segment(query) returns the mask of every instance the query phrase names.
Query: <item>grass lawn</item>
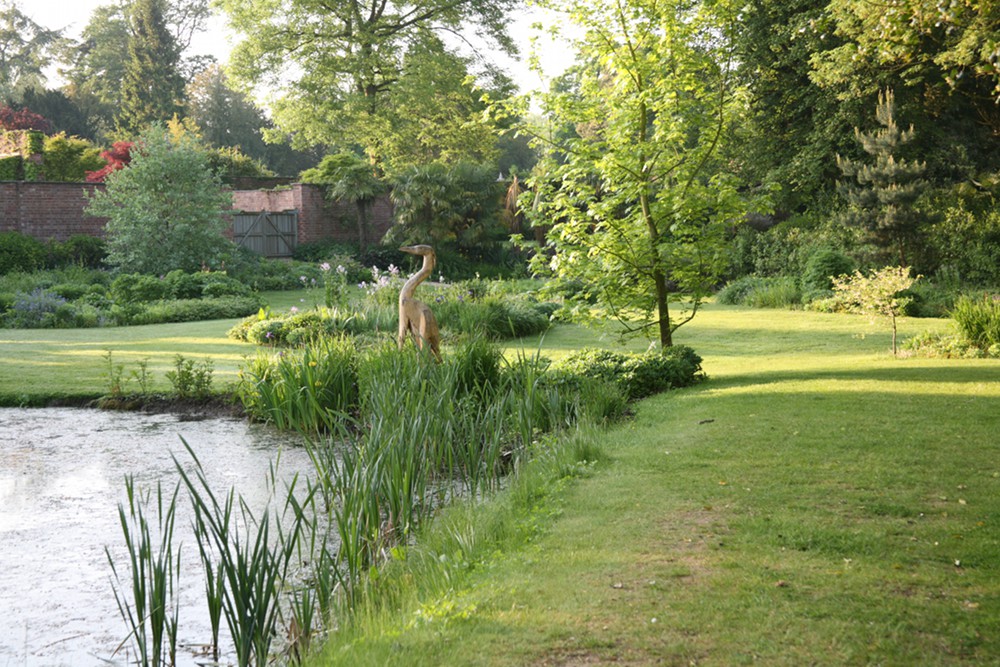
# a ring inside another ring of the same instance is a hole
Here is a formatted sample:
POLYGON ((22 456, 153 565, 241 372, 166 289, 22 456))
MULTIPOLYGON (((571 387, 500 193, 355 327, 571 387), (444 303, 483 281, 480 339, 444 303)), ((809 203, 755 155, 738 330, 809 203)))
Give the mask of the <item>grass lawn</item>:
MULTIPOLYGON (((0 405, 43 405, 52 400, 79 401, 96 398, 108 392, 108 367, 107 352, 112 351, 112 363, 124 365, 124 376, 138 370, 138 362, 148 359, 148 369, 152 375, 152 391, 164 392, 171 388, 164 373, 173 369, 176 355, 199 361, 210 358, 214 366, 213 379, 217 388, 233 381, 244 357, 256 350, 255 346, 228 339, 226 333, 239 320, 230 319, 201 322, 84 329, 0 329, 0 405)), ((264 300, 276 310, 286 310, 293 305, 301 305, 300 299, 313 296, 300 291, 264 293, 264 300)), ((129 388, 138 390, 134 380, 129 388)))
MULTIPOLYGON (((357 627, 336 634, 314 662, 323 665, 689 665, 998 664, 1000 645, 1000 361, 892 358, 888 333, 852 316, 711 306, 678 332, 676 342, 691 345, 703 358, 709 382, 637 403, 635 418, 600 434, 603 457, 597 465, 537 501, 516 521, 528 525, 528 541, 517 539, 425 586, 400 609, 363 616, 357 627)), ((226 382, 252 347, 224 338, 233 321, 69 331, 0 331, 0 393, 4 397, 102 394, 106 349, 129 370, 146 357, 161 389, 175 354, 213 358, 218 382, 226 382)), ((557 357, 584 346, 613 345, 617 339, 567 325, 508 349, 557 357)), ((905 320, 902 335, 947 328, 945 321, 905 320)), ((491 510, 480 505, 462 510, 481 517, 491 510)), ((467 530, 453 523, 442 531, 467 530)))
MULTIPOLYGON (((1000 380, 1000 361, 897 359, 888 354, 889 335, 854 317, 712 306, 677 334, 704 356, 710 381, 696 388, 655 397, 638 404, 636 418, 604 434, 605 458, 592 474, 577 479, 543 507, 534 537, 524 545, 492 555, 399 613, 334 637, 316 665, 692 665, 996 664, 1000 657, 1000 380)), ((542 346, 555 352, 595 342, 577 329, 550 332, 542 346)), ((945 328, 946 322, 906 320, 903 333, 945 328)))

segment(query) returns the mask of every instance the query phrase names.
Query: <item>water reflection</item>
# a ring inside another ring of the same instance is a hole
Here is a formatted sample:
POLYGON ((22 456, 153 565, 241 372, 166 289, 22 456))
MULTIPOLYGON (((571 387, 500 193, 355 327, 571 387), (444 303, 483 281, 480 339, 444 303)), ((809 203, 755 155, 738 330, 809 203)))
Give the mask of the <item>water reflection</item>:
MULTIPOLYGON (((194 469, 180 439, 184 438, 196 452, 215 491, 224 492, 234 485, 255 512, 265 506, 270 493, 266 480, 270 464, 280 456, 279 476, 289 480, 296 473, 312 470, 307 456, 295 439, 237 420, 178 421, 176 416, 102 412, 76 409, 0 409, 0 667, 47 667, 127 664, 125 655, 110 656, 128 635, 113 596, 105 547, 119 560, 126 557, 116 508, 124 498, 124 475, 134 474, 139 487, 153 488, 159 479, 170 492, 178 479, 171 453, 194 469)), ((210 639, 196 544, 190 530, 191 508, 185 500, 178 509, 176 542, 182 543, 179 642, 192 648, 210 639)), ((197 665, 190 651, 179 651, 179 665, 197 665)))

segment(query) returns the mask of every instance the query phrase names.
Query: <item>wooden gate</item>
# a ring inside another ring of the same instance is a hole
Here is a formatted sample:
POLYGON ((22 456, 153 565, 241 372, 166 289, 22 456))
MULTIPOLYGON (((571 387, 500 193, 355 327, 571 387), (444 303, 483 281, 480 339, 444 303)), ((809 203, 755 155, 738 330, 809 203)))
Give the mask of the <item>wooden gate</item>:
POLYGON ((246 248, 265 257, 291 257, 297 244, 298 210, 289 210, 282 212, 242 212, 234 214, 233 225, 233 240, 238 246, 246 248))

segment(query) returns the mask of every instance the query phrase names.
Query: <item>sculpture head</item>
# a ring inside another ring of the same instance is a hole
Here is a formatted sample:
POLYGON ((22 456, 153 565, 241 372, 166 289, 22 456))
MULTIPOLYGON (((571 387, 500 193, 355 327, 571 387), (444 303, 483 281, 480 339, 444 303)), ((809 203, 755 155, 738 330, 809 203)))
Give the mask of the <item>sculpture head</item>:
POLYGON ((400 251, 419 256, 428 256, 435 257, 435 253, 433 247, 426 245, 414 245, 410 246, 403 246, 399 248, 400 251))

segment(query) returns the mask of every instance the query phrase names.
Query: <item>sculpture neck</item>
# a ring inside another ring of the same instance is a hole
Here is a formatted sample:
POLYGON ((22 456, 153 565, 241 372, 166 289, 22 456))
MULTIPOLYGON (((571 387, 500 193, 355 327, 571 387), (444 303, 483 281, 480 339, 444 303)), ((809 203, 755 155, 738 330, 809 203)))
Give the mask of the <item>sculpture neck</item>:
POLYGON ((431 275, 435 264, 435 260, 432 254, 423 255, 423 263, 421 269, 407 280, 400 292, 400 300, 407 298, 412 298, 414 291, 418 285, 431 275))

